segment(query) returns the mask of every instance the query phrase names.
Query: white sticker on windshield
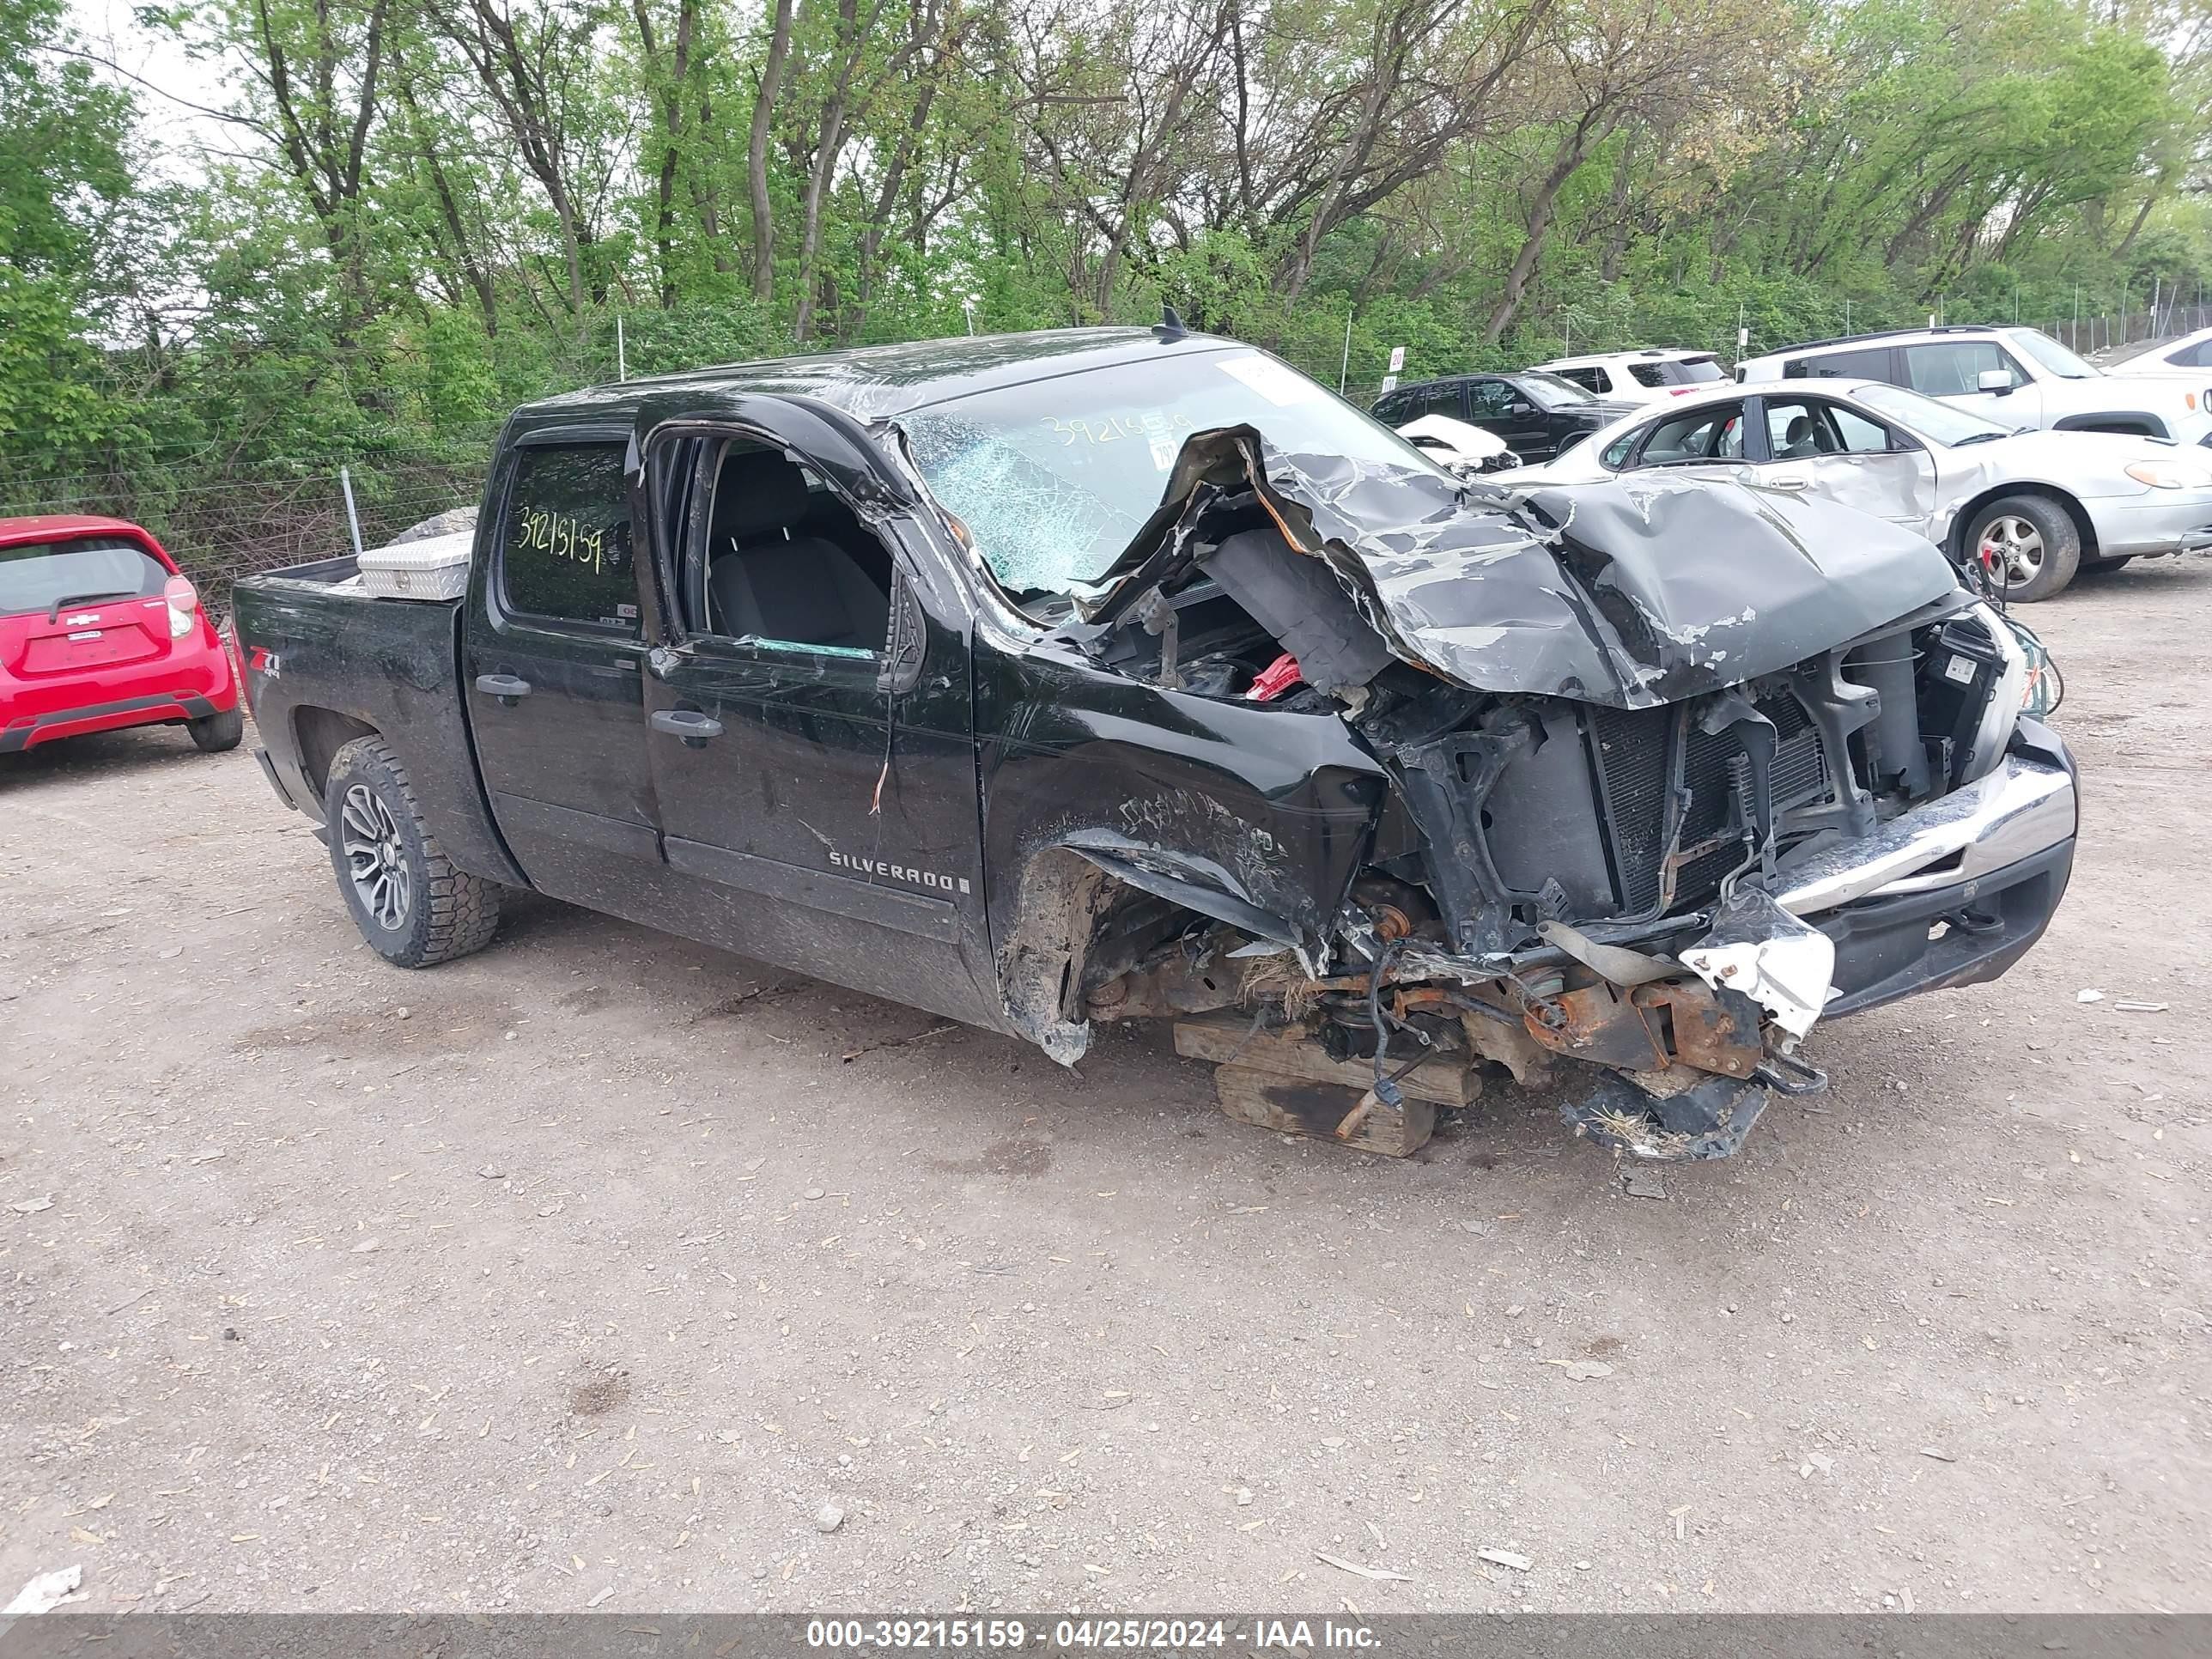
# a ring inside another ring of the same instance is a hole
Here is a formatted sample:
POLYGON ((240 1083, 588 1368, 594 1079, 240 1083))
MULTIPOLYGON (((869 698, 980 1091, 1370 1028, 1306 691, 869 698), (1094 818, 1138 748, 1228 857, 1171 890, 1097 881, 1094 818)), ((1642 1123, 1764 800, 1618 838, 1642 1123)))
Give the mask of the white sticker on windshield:
POLYGON ((1177 452, 1176 446, 1168 439, 1153 436, 1149 444, 1151 457, 1156 471, 1164 474, 1172 468, 1177 452))
POLYGON ((1314 402, 1323 394, 1319 386, 1273 359, 1255 355, 1216 360, 1219 368, 1279 407, 1293 407, 1314 402))

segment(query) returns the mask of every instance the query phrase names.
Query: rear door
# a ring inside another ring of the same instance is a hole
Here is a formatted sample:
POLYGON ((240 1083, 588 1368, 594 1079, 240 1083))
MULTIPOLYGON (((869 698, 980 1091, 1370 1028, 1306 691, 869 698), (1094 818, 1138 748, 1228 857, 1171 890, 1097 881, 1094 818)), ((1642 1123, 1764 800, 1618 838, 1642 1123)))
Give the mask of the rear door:
POLYGON ((1888 347, 1872 347, 1828 352, 1790 359, 1782 367, 1784 379, 1834 379, 1882 381, 1900 386, 1909 385, 1896 350, 1888 347))
POLYGON ((660 854, 645 732, 635 526, 643 522, 634 499, 627 429, 574 427, 534 432, 509 446, 479 539, 462 656, 464 690, 483 776, 501 832, 534 887, 556 896, 619 915, 635 910, 639 888, 651 885, 660 854))
POLYGON ((1710 479, 1738 482, 1756 482, 1747 465, 1746 401, 1731 399, 1668 414, 1651 422, 1633 440, 1624 465, 1626 470, 1659 468, 1710 479))
POLYGON ((1395 428, 1427 415, 1438 415, 1458 420, 1467 420, 1465 385, 1456 380, 1427 382, 1396 390, 1379 400, 1372 410, 1375 418, 1395 428))

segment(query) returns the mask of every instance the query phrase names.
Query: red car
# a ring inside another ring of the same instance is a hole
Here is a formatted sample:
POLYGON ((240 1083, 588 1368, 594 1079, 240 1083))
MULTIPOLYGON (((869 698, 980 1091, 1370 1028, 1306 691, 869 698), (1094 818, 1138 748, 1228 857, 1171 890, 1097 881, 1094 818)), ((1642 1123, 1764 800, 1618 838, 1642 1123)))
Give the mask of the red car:
POLYGON ((197 591, 153 536, 137 525, 101 517, 50 516, 0 520, 0 756, 66 737, 143 724, 182 724, 203 751, 227 750, 240 743, 243 721, 237 678, 212 621, 200 606, 197 591))

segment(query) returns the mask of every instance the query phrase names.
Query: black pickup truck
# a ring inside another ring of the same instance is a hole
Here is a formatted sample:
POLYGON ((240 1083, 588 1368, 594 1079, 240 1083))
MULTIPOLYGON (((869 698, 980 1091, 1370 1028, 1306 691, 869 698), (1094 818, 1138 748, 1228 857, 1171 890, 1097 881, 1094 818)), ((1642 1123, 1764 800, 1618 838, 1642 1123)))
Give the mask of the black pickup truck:
POLYGON ((504 887, 527 888, 1036 1042, 1062 1063, 1084 1054, 1094 1020, 1231 1012, 1372 1071, 1362 1111, 1400 1109, 1396 1079, 1425 1058, 1563 1077, 1570 1123, 1645 1158, 1729 1152, 1769 1097, 1820 1086, 1802 1042, 1816 1020, 2002 974, 2041 933, 2068 881, 2076 823, 2074 764, 2055 733, 2021 714, 2028 665, 2013 633, 1924 539, 1844 507, 1729 485, 1639 478, 1518 496, 1449 477, 1394 434, 1272 356, 1169 324, 875 348, 597 387, 519 410, 497 443, 459 600, 366 598, 344 559, 241 581, 234 605, 264 770, 281 799, 323 824, 339 889, 366 939, 394 963, 425 967, 489 944, 504 887))

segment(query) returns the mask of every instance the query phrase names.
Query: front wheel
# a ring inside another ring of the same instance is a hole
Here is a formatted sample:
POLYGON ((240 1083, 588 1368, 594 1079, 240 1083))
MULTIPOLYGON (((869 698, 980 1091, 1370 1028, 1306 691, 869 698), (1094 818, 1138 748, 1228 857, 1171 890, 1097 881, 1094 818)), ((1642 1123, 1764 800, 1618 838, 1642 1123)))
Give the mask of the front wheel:
POLYGON ((187 720, 185 723, 188 733, 196 746, 203 752, 224 752, 236 748, 242 739, 244 720, 242 708, 235 706, 230 709, 199 718, 187 720))
POLYGON ((427 967, 478 951, 492 941, 499 920, 500 890, 497 884, 455 868, 420 815, 405 770, 380 738, 364 738, 346 744, 331 762, 324 803, 331 860, 340 890, 362 937, 388 961, 406 968, 427 967))
POLYGON ((2058 502, 2045 495, 2021 495, 1999 499, 1981 508, 1969 526, 1965 544, 1984 564, 1993 585, 2008 601, 2033 603, 2055 596, 2072 582, 2081 559, 2080 534, 2073 519, 2058 502))
POLYGON ((2077 572, 2076 580, 2085 580, 2108 576, 2116 574, 2133 562, 2135 556, 2120 556, 2081 565, 2077 572))

